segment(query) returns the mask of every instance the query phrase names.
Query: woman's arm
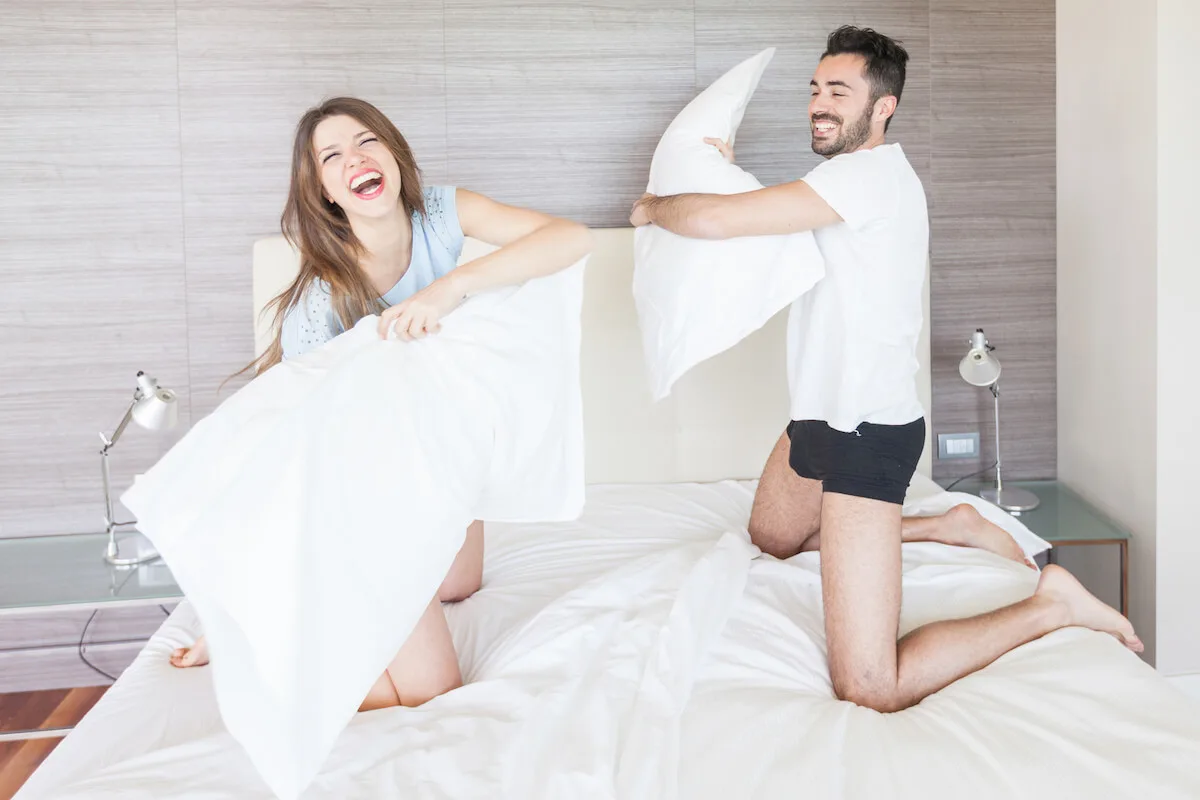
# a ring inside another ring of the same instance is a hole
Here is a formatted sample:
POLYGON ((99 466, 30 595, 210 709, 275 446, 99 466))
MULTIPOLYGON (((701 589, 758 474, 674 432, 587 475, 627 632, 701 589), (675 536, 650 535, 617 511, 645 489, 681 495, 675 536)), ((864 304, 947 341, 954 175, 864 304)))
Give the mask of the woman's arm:
POLYGON ((457 189, 456 196, 459 221, 465 236, 498 246, 499 250, 458 267, 444 277, 454 282, 465 297, 495 288, 521 283, 533 278, 549 275, 571 266, 590 252, 593 245, 591 233, 585 225, 536 211, 507 205, 465 189, 457 189))
POLYGON ((549 275, 571 266, 590 252, 593 245, 591 233, 585 225, 531 210, 505 205, 468 190, 458 189, 455 194, 459 222, 464 235, 498 246, 499 250, 455 268, 405 301, 385 310, 379 319, 379 335, 386 337, 389 329, 393 327, 400 339, 408 341, 439 330, 441 319, 471 295, 549 275))

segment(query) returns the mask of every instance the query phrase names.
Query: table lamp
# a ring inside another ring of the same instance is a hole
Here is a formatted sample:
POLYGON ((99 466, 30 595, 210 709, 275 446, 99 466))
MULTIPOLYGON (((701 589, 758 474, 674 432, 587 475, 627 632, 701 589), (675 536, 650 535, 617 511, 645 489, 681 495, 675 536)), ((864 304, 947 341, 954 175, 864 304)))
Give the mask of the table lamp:
POLYGON ((1003 487, 1001 469, 998 381, 1001 373, 1001 364, 992 354, 994 347, 989 344, 982 329, 978 329, 970 336, 968 353, 960 360, 959 375, 970 385, 989 388, 994 398, 995 430, 996 444, 995 487, 982 489, 979 494, 982 498, 1011 513, 1030 511, 1039 505, 1040 499, 1032 492, 1016 487, 1003 487))
POLYGON ((105 504, 105 523, 108 540, 104 559, 111 565, 122 567, 135 566, 160 557, 157 552, 127 557, 120 557, 115 537, 117 528, 135 525, 135 522, 116 522, 113 517, 108 458, 109 451, 119 439, 131 420, 143 428, 153 431, 168 430, 178 423, 178 408, 177 397, 171 390, 160 388, 155 380, 140 370, 137 374, 137 387, 132 401, 111 437, 100 434, 103 445, 101 453, 102 473, 105 504))

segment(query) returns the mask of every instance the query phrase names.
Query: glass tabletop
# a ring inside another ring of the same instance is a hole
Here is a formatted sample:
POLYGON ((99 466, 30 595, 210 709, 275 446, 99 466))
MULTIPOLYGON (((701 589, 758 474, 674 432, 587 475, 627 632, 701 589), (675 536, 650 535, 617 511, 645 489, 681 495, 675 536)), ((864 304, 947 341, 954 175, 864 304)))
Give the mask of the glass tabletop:
MULTIPOLYGON (((1106 541, 1130 539, 1129 532, 1113 523, 1069 488, 1054 480, 1035 481, 1005 481, 1003 485, 1023 488, 1034 493, 1040 500, 1039 506, 1033 510, 1014 514, 1023 524, 1046 541, 1106 541)), ((982 488, 995 485, 991 482, 963 481, 953 490, 976 494, 982 488)))
MULTIPOLYGON (((26 609, 101 605, 109 603, 134 604, 179 599, 181 592, 167 566, 159 559, 134 567, 113 567, 103 559, 108 536, 102 533, 0 539, 0 613, 26 609)), ((143 537, 133 532, 117 536, 121 555, 129 555, 149 545, 143 537)))

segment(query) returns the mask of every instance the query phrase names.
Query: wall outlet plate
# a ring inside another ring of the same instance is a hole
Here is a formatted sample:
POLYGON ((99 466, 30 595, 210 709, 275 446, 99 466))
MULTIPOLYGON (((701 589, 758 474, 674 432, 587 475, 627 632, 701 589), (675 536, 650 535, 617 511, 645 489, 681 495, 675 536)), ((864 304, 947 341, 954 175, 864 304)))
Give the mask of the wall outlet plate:
POLYGON ((973 459, 980 457, 980 432, 969 432, 967 433, 950 433, 938 434, 938 460, 973 459))

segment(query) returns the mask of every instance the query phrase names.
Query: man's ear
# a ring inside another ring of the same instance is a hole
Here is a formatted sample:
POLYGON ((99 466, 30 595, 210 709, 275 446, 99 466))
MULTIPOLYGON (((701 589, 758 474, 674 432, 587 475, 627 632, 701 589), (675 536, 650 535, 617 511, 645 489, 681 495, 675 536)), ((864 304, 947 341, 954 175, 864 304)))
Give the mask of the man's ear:
POLYGON ((885 122, 893 116, 896 110, 898 102, 897 98, 892 95, 887 95, 878 99, 875 104, 874 115, 874 119, 878 121, 885 122))

